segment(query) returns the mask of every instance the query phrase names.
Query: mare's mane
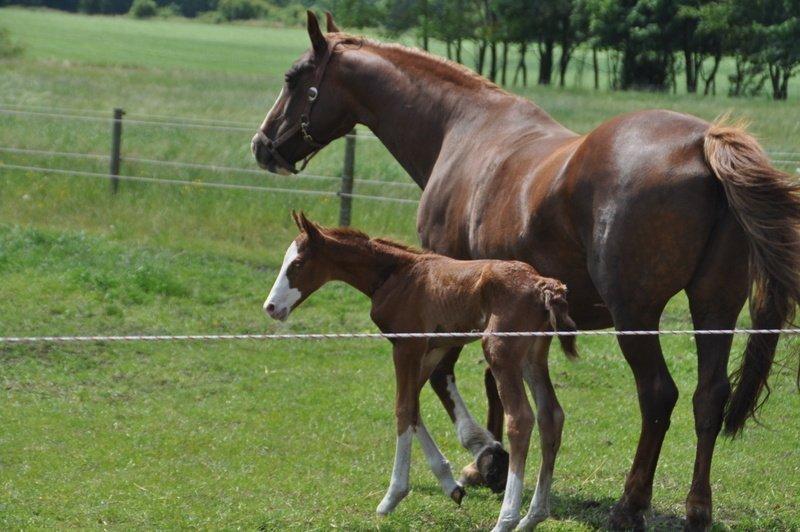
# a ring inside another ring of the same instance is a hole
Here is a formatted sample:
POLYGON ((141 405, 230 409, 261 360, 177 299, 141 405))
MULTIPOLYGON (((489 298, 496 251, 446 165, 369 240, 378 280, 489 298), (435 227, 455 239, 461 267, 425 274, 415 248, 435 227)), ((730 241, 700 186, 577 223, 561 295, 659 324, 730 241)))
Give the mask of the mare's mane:
POLYGON ((395 62, 407 65, 421 71, 431 72, 442 78, 459 85, 470 88, 483 88, 507 94, 513 96, 502 88, 463 65, 452 60, 437 56, 422 50, 397 43, 387 43, 366 37, 353 35, 345 33, 330 33, 329 36, 334 44, 350 45, 356 48, 367 46, 383 52, 383 56, 395 62))

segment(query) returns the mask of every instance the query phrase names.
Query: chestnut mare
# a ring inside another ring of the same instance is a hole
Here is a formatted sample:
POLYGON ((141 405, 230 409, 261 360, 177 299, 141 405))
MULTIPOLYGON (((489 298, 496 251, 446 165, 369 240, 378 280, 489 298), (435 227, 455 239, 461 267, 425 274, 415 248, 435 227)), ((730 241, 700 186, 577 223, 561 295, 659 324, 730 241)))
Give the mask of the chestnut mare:
MULTIPOLYGON (((789 177, 773 168, 757 142, 742 129, 663 110, 642 111, 615 117, 582 136, 564 128, 530 101, 508 93, 461 66, 417 50, 340 33, 329 16, 328 35, 321 33, 316 17, 309 13, 308 30, 312 46, 289 70, 283 90, 252 141, 253 152, 260 166, 271 171, 293 172, 295 162, 309 156, 359 123, 369 127, 423 190, 418 213, 418 231, 424 248, 456 258, 513 258, 529 263, 544 275, 562 280, 569 288, 571 314, 580 328, 656 329, 667 301, 681 290, 686 292, 695 329, 732 329, 749 294, 753 328, 780 328, 791 318, 800 294, 800 189, 789 177)), ((687 529, 707 529, 712 523, 710 468, 716 439, 723 425, 730 436, 739 432, 761 403, 779 335, 750 335, 732 394, 727 369, 732 337, 723 335, 697 335, 698 383, 693 398, 697 447, 693 478, 686 502, 687 529)), ((678 393, 656 336, 621 336, 618 342, 635 378, 642 421, 638 447, 620 499, 611 512, 611 527, 641 528, 651 500, 654 472, 678 393)), ((459 436, 479 429, 459 402, 452 370, 461 348, 453 347, 432 374, 429 380, 457 425, 459 436)), ((487 374, 491 432, 500 440, 502 412, 491 375, 487 374)), ((562 414, 559 406, 555 430, 561 432, 562 414)))
MULTIPOLYGON (((371 238, 356 230, 323 228, 296 213, 292 213, 301 234, 289 245, 279 274, 263 308, 274 319, 285 320, 293 309, 329 280, 343 281, 371 298, 371 318, 383 333, 459 333, 480 330, 488 333, 576 329, 567 312, 566 287, 558 280, 541 277, 530 265, 517 261, 482 260, 464 261, 417 250, 388 240, 371 238)), ((511 530, 519 523, 524 471, 534 417, 523 385, 526 381, 540 409, 555 417, 556 398, 547 367, 547 349, 541 347, 542 337, 509 337, 487 336, 482 339, 483 353, 496 380, 502 404, 507 413, 510 450, 510 471, 496 531, 511 530)), ((390 513, 408 493, 412 436, 417 436, 430 467, 445 493, 459 505, 464 495, 463 487, 453 479, 451 468, 420 419, 419 392, 447 351, 477 340, 473 337, 391 339, 397 386, 396 395, 397 448, 390 487, 376 510, 381 516, 390 513)), ((542 463, 532 506, 520 526, 530 529, 549 515, 549 494, 560 435, 550 429, 539 428, 549 445, 542 446, 542 463)), ((568 357, 576 357, 575 336, 559 337, 568 357)))

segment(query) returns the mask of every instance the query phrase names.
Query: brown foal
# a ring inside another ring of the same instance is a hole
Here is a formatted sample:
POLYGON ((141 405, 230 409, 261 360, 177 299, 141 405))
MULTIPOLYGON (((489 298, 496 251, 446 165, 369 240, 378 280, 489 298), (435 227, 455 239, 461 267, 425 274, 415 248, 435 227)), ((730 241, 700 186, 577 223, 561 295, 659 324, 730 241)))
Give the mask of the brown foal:
MULTIPOLYGON (((302 233, 290 244, 278 277, 263 307, 272 318, 285 320, 291 311, 328 281, 337 280, 351 285, 372 299, 371 318, 383 333, 436 332, 507 332, 575 329, 574 323, 567 313, 566 288, 560 281, 540 276, 531 265, 517 261, 484 260, 464 261, 424 252, 385 239, 370 239, 366 234, 349 229, 322 228, 301 215, 292 214, 302 233)), ((485 356, 495 380, 506 415, 510 448, 510 463, 503 504, 495 530, 511 530, 520 522, 520 507, 526 458, 535 418, 522 383, 527 382, 539 410, 543 460, 532 505, 521 526, 528 529, 549 515, 549 495, 554 465, 560 443, 563 415, 549 377, 547 358, 550 337, 485 337, 481 340, 485 356)), ((396 400, 397 446, 390 487, 376 510, 381 515, 389 514, 408 493, 411 441, 416 434, 432 470, 446 494, 459 504, 465 493, 461 484, 455 481, 449 464, 429 435, 419 415, 419 393, 432 372, 449 349, 476 340, 472 337, 392 339, 397 388, 396 400)), ((576 357, 574 336, 559 337, 568 357, 576 357)))

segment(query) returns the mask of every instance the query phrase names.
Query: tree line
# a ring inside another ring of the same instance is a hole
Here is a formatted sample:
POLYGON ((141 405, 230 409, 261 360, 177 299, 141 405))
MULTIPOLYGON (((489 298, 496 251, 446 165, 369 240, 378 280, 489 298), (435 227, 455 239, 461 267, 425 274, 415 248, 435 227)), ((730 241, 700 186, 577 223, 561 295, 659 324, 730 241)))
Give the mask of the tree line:
MULTIPOLYGON (((444 42, 447 57, 470 66, 496 83, 526 85, 530 82, 565 85, 569 66, 577 61, 581 72, 590 65, 595 89, 600 87, 601 71, 608 79, 608 85, 615 90, 643 89, 659 91, 676 90, 680 79, 688 93, 716 94, 721 61, 728 58, 732 65, 727 92, 732 96, 754 95, 768 89, 777 101, 788 97, 789 81, 800 68, 800 0, 145 0, 171 13, 192 17, 205 13, 224 13, 223 19, 270 17, 278 13, 295 13, 300 23, 303 8, 330 9, 345 28, 379 28, 393 35, 415 31, 423 48, 428 49, 432 39, 444 42), (532 53, 538 57, 538 72, 529 73, 526 60, 532 53)), ((0 0, 0 5, 7 3, 43 6, 90 13, 121 14, 129 11, 134 0, 0 0)))

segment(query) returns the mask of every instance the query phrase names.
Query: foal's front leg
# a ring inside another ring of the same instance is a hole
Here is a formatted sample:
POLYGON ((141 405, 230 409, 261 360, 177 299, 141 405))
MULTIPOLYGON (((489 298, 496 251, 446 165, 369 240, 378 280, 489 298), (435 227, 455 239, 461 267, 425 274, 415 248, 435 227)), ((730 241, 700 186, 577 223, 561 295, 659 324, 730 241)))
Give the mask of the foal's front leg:
POLYGON ((390 485, 384 497, 376 510, 379 515, 388 515, 410 491, 409 478, 412 441, 415 427, 419 418, 419 388, 418 383, 422 357, 425 351, 425 343, 418 340, 411 341, 399 341, 395 343, 393 353, 396 377, 396 407, 395 411, 397 426, 397 444, 394 465, 390 485))

